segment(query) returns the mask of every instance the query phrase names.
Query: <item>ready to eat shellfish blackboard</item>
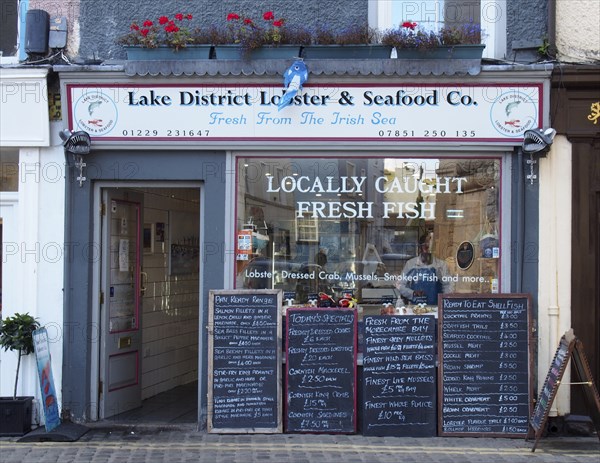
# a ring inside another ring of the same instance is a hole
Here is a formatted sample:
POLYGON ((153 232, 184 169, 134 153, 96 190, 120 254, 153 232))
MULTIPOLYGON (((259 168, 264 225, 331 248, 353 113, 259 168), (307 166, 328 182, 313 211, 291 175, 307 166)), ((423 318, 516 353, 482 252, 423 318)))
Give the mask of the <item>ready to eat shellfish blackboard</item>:
POLYGON ((531 331, 530 298, 525 294, 486 294, 473 295, 453 294, 439 296, 438 333, 438 348, 440 363, 438 370, 439 399, 438 412, 438 435, 444 435, 526 437, 532 401, 531 364, 531 331))
POLYGON ((286 312, 287 326, 286 348, 287 360, 285 432, 326 433, 355 433, 357 427, 356 416, 356 390, 357 314, 355 309, 295 308, 288 308, 286 312))
POLYGON ((281 290, 210 290, 209 304, 208 427, 209 432, 234 433, 271 433, 282 432, 281 367, 282 362, 281 351, 281 314, 282 294, 281 290))

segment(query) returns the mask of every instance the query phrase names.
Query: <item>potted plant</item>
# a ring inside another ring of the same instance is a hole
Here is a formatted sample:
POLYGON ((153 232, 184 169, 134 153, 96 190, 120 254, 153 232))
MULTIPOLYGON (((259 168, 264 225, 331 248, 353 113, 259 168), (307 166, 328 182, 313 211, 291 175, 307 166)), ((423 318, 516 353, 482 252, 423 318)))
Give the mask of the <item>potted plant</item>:
POLYGON ((448 26, 443 28, 438 32, 428 31, 421 28, 416 22, 404 21, 399 27, 383 31, 381 42, 395 48, 398 58, 411 59, 481 59, 483 48, 486 46, 481 44, 481 29, 479 25, 472 23, 459 26, 448 26))
POLYGON ((191 59, 206 59, 210 57, 211 46, 208 40, 208 31, 198 28, 191 30, 189 24, 193 18, 191 14, 176 13, 171 19, 167 16, 161 16, 155 21, 147 19, 142 22, 133 22, 130 26, 130 31, 118 39, 118 43, 124 46, 129 60, 168 60, 191 59))
POLYGON ((340 30, 335 30, 322 26, 317 28, 312 35, 311 45, 304 47, 303 52, 304 58, 311 59, 365 59, 374 58, 383 59, 390 58, 391 46, 380 43, 380 35, 377 30, 366 25, 354 25, 340 30))
POLYGON ((18 355, 13 396, 11 397, 0 397, 0 435, 9 436, 16 436, 25 434, 31 430, 31 418, 33 397, 17 397, 17 389, 20 369, 21 357, 34 352, 33 332, 41 326, 31 315, 17 313, 12 317, 7 317, 0 321, 0 346, 5 350, 16 351, 18 355))
POLYGON ((227 23, 225 27, 212 26, 213 42, 217 59, 238 59, 291 58, 299 56, 302 45, 310 43, 310 35, 307 30, 301 27, 288 26, 285 18, 276 18, 272 11, 263 12, 262 21, 257 22, 247 15, 234 13, 229 13, 226 19, 227 23))

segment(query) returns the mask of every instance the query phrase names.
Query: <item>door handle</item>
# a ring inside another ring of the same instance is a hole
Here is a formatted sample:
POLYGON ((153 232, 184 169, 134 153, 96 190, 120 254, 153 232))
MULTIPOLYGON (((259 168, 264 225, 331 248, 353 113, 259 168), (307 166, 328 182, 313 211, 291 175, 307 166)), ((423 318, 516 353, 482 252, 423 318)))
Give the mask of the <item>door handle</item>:
POLYGON ((143 272, 140 272, 141 279, 140 284, 140 291, 142 295, 144 295, 147 288, 146 286, 148 281, 148 275, 147 273, 142 271, 143 272))

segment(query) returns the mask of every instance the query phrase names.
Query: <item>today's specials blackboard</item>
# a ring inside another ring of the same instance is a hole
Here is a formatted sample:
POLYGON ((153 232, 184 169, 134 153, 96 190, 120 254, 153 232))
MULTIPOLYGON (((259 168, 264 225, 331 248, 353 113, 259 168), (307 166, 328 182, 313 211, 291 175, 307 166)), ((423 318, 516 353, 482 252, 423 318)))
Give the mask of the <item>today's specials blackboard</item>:
POLYGON ((436 436, 436 401, 435 336, 436 321, 434 316, 428 315, 390 316, 364 316, 363 381, 363 401, 362 430, 364 435, 385 436, 420 437, 436 436))
POLYGON ((209 307, 209 319, 208 432, 263 433, 282 432, 281 369, 281 313, 282 293, 278 290, 210 290, 209 307))
POLYGON ((288 308, 286 312, 287 335, 286 340, 286 401, 285 428, 286 432, 325 433, 352 433, 356 431, 356 335, 357 317, 355 309, 300 308, 288 308))
POLYGON ((530 323, 529 296, 524 294, 444 295, 439 297, 438 334, 438 345, 440 364, 438 371, 439 397, 438 414, 439 418, 438 435, 502 435, 506 437, 526 437, 531 406, 532 388, 530 378, 530 323))

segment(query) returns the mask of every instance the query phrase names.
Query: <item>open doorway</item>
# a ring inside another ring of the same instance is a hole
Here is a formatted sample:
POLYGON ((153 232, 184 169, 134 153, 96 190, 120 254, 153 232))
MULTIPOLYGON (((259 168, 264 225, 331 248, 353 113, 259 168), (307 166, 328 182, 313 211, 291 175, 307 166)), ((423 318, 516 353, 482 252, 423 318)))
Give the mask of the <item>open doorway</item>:
POLYGON ((101 293, 98 315, 100 334, 98 354, 98 418, 137 423, 195 423, 197 419, 198 344, 200 303, 200 276, 199 253, 200 231, 200 188, 121 187, 100 189, 102 217, 101 226, 102 254, 98 282, 101 293))

